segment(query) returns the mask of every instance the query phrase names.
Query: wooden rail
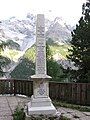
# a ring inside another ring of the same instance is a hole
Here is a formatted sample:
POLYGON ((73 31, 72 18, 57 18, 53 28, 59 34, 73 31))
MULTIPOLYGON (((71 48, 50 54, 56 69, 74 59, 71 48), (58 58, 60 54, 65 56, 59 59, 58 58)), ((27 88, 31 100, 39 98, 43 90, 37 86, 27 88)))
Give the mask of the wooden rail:
MULTIPOLYGON (((90 83, 65 83, 53 82, 49 82, 49 90, 50 98, 54 100, 66 101, 66 102, 85 105, 90 105, 90 83)), ((11 94, 15 95, 18 94, 25 95, 30 97, 33 93, 33 82, 29 80, 23 80, 7 79, 0 79, 0 94, 11 94)))
POLYGON ((49 86, 50 84, 50 92, 49 90, 50 94, 50 97, 55 100, 55 99, 58 100, 65 101, 71 103, 79 104, 84 105, 90 105, 90 83, 60 83, 50 82, 49 86))
POLYGON ((33 82, 29 80, 21 80, 7 79, 3 79, 1 80, 0 78, 0 94, 15 94, 13 95, 19 94, 23 95, 30 96, 33 94, 33 82))

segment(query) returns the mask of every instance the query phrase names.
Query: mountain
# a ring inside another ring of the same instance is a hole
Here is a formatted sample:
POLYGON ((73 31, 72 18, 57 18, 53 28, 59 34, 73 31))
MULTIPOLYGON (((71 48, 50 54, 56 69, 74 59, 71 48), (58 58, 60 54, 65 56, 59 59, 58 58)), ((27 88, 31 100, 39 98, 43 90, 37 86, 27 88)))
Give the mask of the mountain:
POLYGON ((57 17, 53 20, 55 21, 52 21, 47 31, 46 32, 46 37, 47 39, 50 38, 55 42, 59 42, 57 43, 62 44, 69 43, 71 39, 71 31, 73 30, 73 26, 72 28, 71 26, 66 24, 63 20, 62 18, 58 17, 57 17))
MULTIPOLYGON (((8 41, 13 40, 13 42, 11 41, 10 43, 13 45, 10 50, 7 47, 2 54, 10 58, 12 62, 11 63, 8 68, 4 70, 10 72, 18 65, 20 61, 18 63, 19 58, 23 56, 26 50, 32 46, 35 43, 36 39, 36 30, 35 32, 36 26, 36 16, 32 14, 28 13, 26 17, 22 19, 14 17, 8 18, 10 19, 0 21, 0 40, 4 41, 8 41), (17 48, 19 43, 20 48, 17 50, 16 51, 16 46, 17 48), (13 44, 14 42, 15 44, 15 45, 13 44)), ((69 43, 69 42, 71 38, 71 32, 73 29, 73 27, 69 25, 67 25, 61 17, 56 17, 54 20, 50 21, 49 19, 45 19, 45 23, 46 37, 47 41, 51 42, 50 41, 51 38, 55 43, 61 44, 60 45, 69 43)), ((63 57, 63 55, 60 54, 61 57, 63 57)))
MULTIPOLYGON (((4 20, 0 21, 0 39, 7 40, 7 39, 11 39, 16 42, 20 45, 21 51, 27 51, 25 50, 32 46, 35 42, 35 36, 36 20, 36 16, 35 16, 32 14, 28 13, 26 17, 23 19, 19 19, 15 17, 11 17, 10 19, 6 20, 4 20)), ((51 21, 47 19, 45 20, 46 34, 46 39, 50 38, 54 40, 55 42, 62 43, 67 43, 71 38, 71 34, 72 28, 71 26, 66 24, 62 18, 58 17, 57 17, 52 21, 51 21)))
POLYGON ((9 18, 11 19, 1 21, 0 24, 0 39, 5 39, 3 40, 11 39, 19 44, 22 51, 24 51, 32 45, 35 41, 35 15, 34 17, 31 13, 30 15, 28 14, 25 19, 21 20, 14 17, 9 18))
MULTIPOLYGON (((23 56, 24 57, 20 59, 19 63, 15 68, 10 74, 12 78, 19 79, 30 79, 30 76, 34 74, 35 74, 35 61, 36 57, 35 50, 35 43, 32 47, 27 50, 23 56)), ((48 43, 50 52, 52 56, 53 60, 55 60, 54 63, 56 60, 58 64, 57 64, 59 67, 58 63, 59 64, 63 65, 62 66, 61 68, 68 69, 68 67, 73 69, 77 69, 76 68, 74 65, 74 63, 68 60, 67 60, 66 56, 68 53, 68 48, 72 47, 69 45, 63 44, 65 45, 58 45, 56 42, 55 44, 52 40, 52 44, 50 43, 48 43)), ((58 74, 59 73, 62 75, 61 73, 62 69, 60 69, 60 73, 58 70, 58 74)), ((49 65, 51 64, 48 64, 49 68, 51 67, 49 65)), ((61 77, 60 81, 62 79, 61 77)), ((51 65, 53 64, 52 62, 51 65)), ((55 80, 58 78, 54 79, 55 80)))

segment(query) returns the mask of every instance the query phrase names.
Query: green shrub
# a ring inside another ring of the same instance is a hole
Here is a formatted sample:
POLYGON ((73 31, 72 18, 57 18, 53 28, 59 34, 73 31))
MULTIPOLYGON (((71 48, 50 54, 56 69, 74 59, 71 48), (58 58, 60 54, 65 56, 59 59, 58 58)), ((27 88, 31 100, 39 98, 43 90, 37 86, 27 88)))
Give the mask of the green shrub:
POLYGON ((14 112, 13 116, 13 120, 25 120, 25 113, 23 108, 21 108, 17 107, 14 112))

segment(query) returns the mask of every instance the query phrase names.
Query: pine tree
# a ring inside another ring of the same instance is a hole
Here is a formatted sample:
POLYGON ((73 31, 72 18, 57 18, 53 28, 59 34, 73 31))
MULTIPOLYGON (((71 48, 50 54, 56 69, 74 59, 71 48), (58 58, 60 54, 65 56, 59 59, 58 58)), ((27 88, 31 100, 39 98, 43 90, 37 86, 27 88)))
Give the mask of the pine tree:
POLYGON ((76 29, 74 29, 72 33, 70 34, 72 34, 72 38, 71 42, 72 48, 70 51, 69 49, 70 53, 68 57, 68 59, 69 59, 75 63, 75 66, 79 67, 78 68, 78 70, 73 72, 72 71, 73 75, 77 81, 78 82, 90 82, 90 0, 86 0, 88 1, 82 5, 82 16, 79 21, 79 23, 80 24, 76 25, 76 29))
POLYGON ((57 63, 58 62, 53 59, 52 50, 51 52, 50 47, 47 43, 46 45, 46 55, 47 69, 47 74, 52 77, 52 81, 55 81, 64 82, 65 78, 66 80, 67 75, 65 73, 64 69, 61 65, 57 63))
POLYGON ((10 65, 11 60, 9 58, 2 56, 1 52, 2 52, 7 45, 8 43, 1 40, 0 41, 0 77, 3 77, 5 75, 5 71, 4 73, 3 68, 5 68, 9 63, 10 65))

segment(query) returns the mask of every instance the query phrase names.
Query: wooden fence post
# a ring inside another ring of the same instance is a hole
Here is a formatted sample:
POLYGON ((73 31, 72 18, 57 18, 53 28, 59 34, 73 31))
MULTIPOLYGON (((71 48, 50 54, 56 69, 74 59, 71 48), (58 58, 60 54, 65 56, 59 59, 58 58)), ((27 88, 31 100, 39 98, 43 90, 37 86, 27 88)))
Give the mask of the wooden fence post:
POLYGON ((13 80, 14 84, 14 97, 16 94, 16 80, 13 80))

